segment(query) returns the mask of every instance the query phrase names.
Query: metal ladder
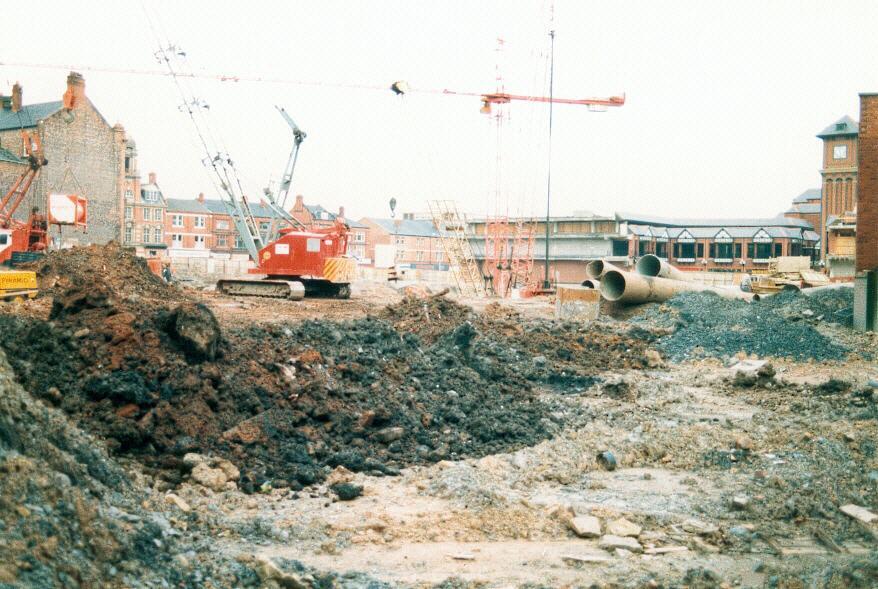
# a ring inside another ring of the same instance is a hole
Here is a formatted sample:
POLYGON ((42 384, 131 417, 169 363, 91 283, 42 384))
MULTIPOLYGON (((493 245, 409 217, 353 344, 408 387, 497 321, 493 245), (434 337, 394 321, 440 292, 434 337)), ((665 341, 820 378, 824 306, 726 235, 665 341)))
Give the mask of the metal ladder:
POLYGON ((428 206, 432 221, 438 232, 443 250, 449 261, 451 272, 460 293, 465 296, 485 297, 490 295, 490 287, 486 282, 479 267, 466 231, 466 221, 459 213, 454 201, 448 200, 428 200, 428 206))

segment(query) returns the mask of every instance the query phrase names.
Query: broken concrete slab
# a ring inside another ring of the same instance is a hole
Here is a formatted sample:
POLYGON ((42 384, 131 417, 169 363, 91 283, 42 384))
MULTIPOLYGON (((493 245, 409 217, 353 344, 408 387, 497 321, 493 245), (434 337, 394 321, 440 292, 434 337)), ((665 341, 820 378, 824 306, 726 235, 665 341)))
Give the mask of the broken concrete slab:
POLYGON ((620 518, 607 524, 607 533, 612 535, 624 537, 636 537, 640 535, 642 528, 636 524, 624 518, 620 518))
POLYGON ((601 536, 601 524, 598 517, 587 515, 574 517, 569 520, 569 525, 576 535, 583 538, 595 538, 601 536))
POLYGON ((603 549, 612 550, 620 548, 636 553, 640 553, 644 550, 641 545, 636 539, 629 537, 616 536, 611 534, 608 534, 601 537, 598 546, 603 549))
POLYGON ((590 553, 572 554, 566 554, 561 556, 562 560, 569 565, 587 564, 613 562, 613 557, 607 552, 601 550, 590 553))
POLYGON ((847 504, 840 507, 840 511, 853 518, 868 524, 878 519, 878 515, 863 507, 852 504, 847 504))

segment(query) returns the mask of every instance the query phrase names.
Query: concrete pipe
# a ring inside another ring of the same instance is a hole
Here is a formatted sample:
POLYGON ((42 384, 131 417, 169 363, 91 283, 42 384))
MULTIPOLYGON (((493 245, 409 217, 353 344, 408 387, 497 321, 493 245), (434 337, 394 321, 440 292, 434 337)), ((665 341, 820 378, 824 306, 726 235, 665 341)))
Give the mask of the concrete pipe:
POLYGON ((678 280, 691 280, 686 272, 681 271, 667 262, 652 254, 646 254, 638 259, 635 266, 637 273, 645 276, 667 278, 678 280))
POLYGON ((591 289, 599 290, 600 286, 600 281, 598 280, 589 278, 585 280, 581 283, 581 286, 591 289))
POLYGON ((621 268, 603 260, 592 260, 586 266, 586 273, 588 278, 594 280, 599 280, 608 270, 616 270, 621 271, 621 268))
POLYGON ((746 293, 737 289, 714 287, 693 282, 688 282, 656 277, 649 277, 634 273, 625 272, 617 270, 611 270, 606 273, 600 283, 600 290, 602 297, 609 301, 633 304, 652 302, 662 302, 682 292, 712 292, 724 298, 751 301, 759 300, 759 296, 752 293, 746 293))

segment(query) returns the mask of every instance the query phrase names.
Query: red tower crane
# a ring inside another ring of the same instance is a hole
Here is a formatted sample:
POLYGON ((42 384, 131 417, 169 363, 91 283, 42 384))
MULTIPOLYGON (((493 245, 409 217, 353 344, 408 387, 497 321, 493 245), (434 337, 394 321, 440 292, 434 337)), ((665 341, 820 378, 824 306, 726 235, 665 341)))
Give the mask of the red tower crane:
MULTIPOLYGON (((483 270, 486 275, 490 275, 493 293, 501 297, 508 297, 514 287, 528 287, 528 290, 540 290, 531 280, 534 263, 535 222, 522 219, 511 220, 506 214, 486 217, 485 236, 485 262, 483 270)), ((602 111, 610 107, 622 107, 625 103, 625 95, 602 98, 588 98, 576 99, 512 94, 501 91, 490 93, 459 92, 446 89, 443 94, 466 96, 478 96, 482 102, 481 113, 491 114, 492 104, 502 105, 515 101, 538 103, 582 105, 594 111, 602 111)), ((548 266, 548 251, 545 262, 548 266)))
POLYGON ((505 92, 483 93, 461 92, 445 89, 442 93, 447 94, 467 96, 479 96, 482 102, 481 112, 490 114, 492 104, 506 104, 514 100, 520 101, 582 105, 588 106, 593 110, 600 110, 610 107, 619 107, 625 105, 625 95, 605 98, 592 98, 574 99, 510 94, 505 92))

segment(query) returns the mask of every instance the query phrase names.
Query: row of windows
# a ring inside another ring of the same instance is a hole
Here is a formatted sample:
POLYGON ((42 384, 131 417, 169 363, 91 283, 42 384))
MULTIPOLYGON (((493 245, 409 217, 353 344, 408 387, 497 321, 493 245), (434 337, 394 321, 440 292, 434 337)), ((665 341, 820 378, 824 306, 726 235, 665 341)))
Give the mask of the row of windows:
MULTIPOLYGON (((157 227, 154 228, 144 227, 136 237, 139 237, 141 243, 163 243, 163 233, 161 228, 157 227)), ((135 235, 133 228, 126 226, 123 239, 125 243, 133 243, 135 235)))
MULTIPOLYGON (((145 221, 162 221, 162 209, 158 208, 142 208, 142 219, 145 221)), ((132 206, 125 206, 125 220, 132 220, 134 216, 134 211, 132 206)))
MULTIPOLYGON (((161 193, 157 191, 142 191, 142 196, 145 201, 150 202, 159 202, 161 193)), ((125 189, 125 199, 130 200, 134 198, 134 192, 130 189, 125 189)))
MULTIPOLYGON (((742 259, 743 245, 740 241, 734 243, 710 243, 707 250, 709 258, 723 260, 742 259)), ((746 251, 748 259, 766 259, 783 255, 783 244, 774 242, 762 243, 748 242, 746 251)), ((705 244, 701 242, 675 242, 672 250, 674 259, 693 259, 705 257, 705 244)), ((638 255, 654 254, 659 257, 667 258, 668 244, 664 242, 639 241, 638 246, 638 255)), ((788 255, 794 256, 803 255, 806 249, 800 242, 790 242, 788 255)))

